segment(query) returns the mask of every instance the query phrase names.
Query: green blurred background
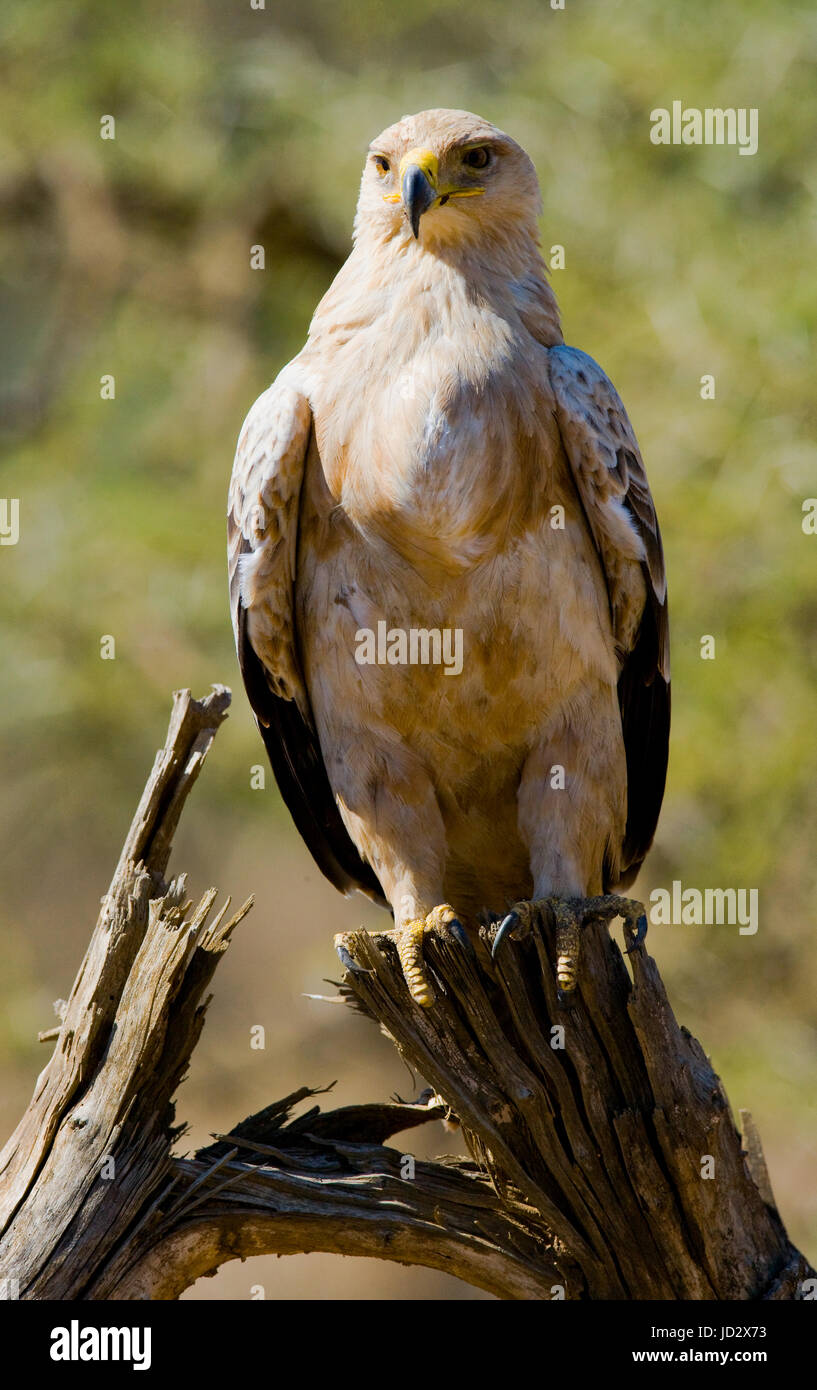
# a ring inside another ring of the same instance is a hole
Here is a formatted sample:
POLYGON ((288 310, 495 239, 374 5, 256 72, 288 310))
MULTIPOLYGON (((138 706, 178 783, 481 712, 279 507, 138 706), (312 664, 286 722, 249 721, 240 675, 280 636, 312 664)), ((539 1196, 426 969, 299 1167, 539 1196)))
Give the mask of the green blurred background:
MULTIPOLYGON (((190 1147, 300 1084, 337 1080, 338 1103, 415 1094, 417 1084, 372 1024, 303 997, 336 973, 332 932, 387 921, 361 899, 343 900, 312 866, 268 777, 266 791, 250 790, 250 767, 265 760, 240 687, 226 606, 224 502, 236 435, 248 406, 302 344, 312 310, 347 253, 363 153, 373 135, 406 112, 433 106, 463 106, 491 118, 525 144, 539 169, 544 194, 543 246, 565 245, 566 267, 553 273, 567 338, 599 359, 623 395, 643 448, 664 534, 670 580, 675 723, 668 790, 656 846, 638 886, 758 887, 761 930, 751 938, 728 926, 653 928, 651 940, 678 1015, 711 1053, 734 1105, 750 1107, 759 1126, 779 1204, 794 1241, 816 1251, 817 953, 814 948, 817 686, 817 539, 801 530, 802 500, 816 494, 814 338, 817 315, 817 11, 777 0, 645 0, 545 3, 319 0, 147 3, 5 3, 0 16, 0 155, 3 467, 0 496, 20 498, 21 541, 0 551, 2 819, 0 901, 0 1130, 13 1128, 47 1052, 35 1035, 53 1021, 51 1001, 68 993, 152 758, 164 735, 173 687, 230 683, 236 703, 188 810, 172 864, 190 871, 190 885, 258 899, 218 973, 208 1022, 177 1109, 191 1124, 190 1147), (652 145, 648 113, 677 99, 689 106, 758 107, 760 152, 652 145), (250 1026, 266 1026, 267 1050, 250 1051, 250 1026), (115 375, 116 400, 100 400, 100 376, 115 375), (716 660, 700 660, 701 635, 716 636, 716 660), (116 141, 98 137, 103 114, 116 116, 116 141), (700 399, 702 374, 716 375, 716 400, 700 399), (266 270, 250 270, 251 245, 265 246, 266 270), (116 660, 100 660, 102 635, 116 637, 116 660)), ((270 1298, 472 1298, 480 1295, 441 1275, 368 1261, 302 1257, 228 1265, 186 1296, 244 1298, 260 1282, 270 1298)), ((450 1150, 457 1140, 436 1127, 409 1144, 422 1153, 450 1150)))

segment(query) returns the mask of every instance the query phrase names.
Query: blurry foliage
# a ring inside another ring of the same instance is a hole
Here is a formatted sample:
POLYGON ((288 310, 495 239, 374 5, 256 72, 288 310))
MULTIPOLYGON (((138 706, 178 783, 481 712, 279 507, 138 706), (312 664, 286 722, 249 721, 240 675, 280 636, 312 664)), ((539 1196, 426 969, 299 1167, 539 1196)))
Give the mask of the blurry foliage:
MULTIPOLYGON (((543 0, 271 1, 259 12, 243 0, 111 5, 105 0, 7 4, 0 13, 0 397, 6 444, 0 494, 21 498, 21 543, 1 550, 3 882, 0 911, 5 957, 0 1043, 24 1094, 50 989, 67 988, 167 714, 170 688, 225 680, 237 689, 235 711, 188 818, 184 857, 227 889, 227 849, 244 845, 243 874, 274 845, 277 870, 309 884, 319 915, 302 962, 290 938, 265 947, 279 969, 316 981, 329 964, 328 929, 375 918, 316 879, 274 793, 250 794, 248 768, 263 756, 240 691, 226 606, 223 512, 234 443, 246 408, 302 343, 312 310, 347 252, 362 156, 370 138, 405 112, 441 104, 477 110, 514 134, 534 157, 544 190, 543 246, 565 245, 567 268, 553 273, 567 338, 599 359, 620 389, 642 444, 665 536, 671 601, 675 718, 668 792, 656 847, 640 883, 759 887, 761 931, 751 939, 728 927, 654 929, 652 940, 680 1014, 712 1050, 737 1103, 753 1105, 794 1240, 817 1234, 814 1197, 801 1190, 803 1148, 815 1143, 817 1116, 810 1098, 817 1059, 817 952, 813 949, 817 826, 817 539, 801 532, 802 499, 817 494, 815 431, 817 11, 778 0, 599 0, 552 11, 543 0), (758 106, 760 152, 651 145, 648 113, 677 99, 690 106, 758 106), (99 377, 115 374, 116 402, 100 401, 99 377), (265 245, 267 270, 250 270, 249 246, 265 245), (99 140, 101 115, 116 116, 116 141, 99 140), (101 635, 116 636, 116 661, 99 660, 101 635), (701 635, 716 636, 716 661, 700 660, 701 635), (715 373, 716 400, 700 400, 702 374, 715 373)), ((298 1014, 291 1015, 280 1070, 288 1085, 332 1079, 298 1072, 298 1014)), ((220 1080, 246 1065, 242 1043, 223 1041, 220 1080)), ((341 1031, 350 1058, 375 1045, 354 1026, 341 1031)))

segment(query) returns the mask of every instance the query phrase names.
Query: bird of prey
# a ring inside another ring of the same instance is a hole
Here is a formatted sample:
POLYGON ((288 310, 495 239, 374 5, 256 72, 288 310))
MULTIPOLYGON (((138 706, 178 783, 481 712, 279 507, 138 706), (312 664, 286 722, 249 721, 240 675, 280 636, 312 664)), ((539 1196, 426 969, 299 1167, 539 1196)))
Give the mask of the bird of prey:
MULTIPOLYGON (((664 791, 669 732, 669 670, 665 572, 658 524, 639 448, 620 397, 600 367, 584 352, 566 345, 538 243, 539 187, 533 163, 519 144, 489 122, 465 111, 438 109, 403 118, 373 141, 365 163, 350 255, 315 312, 305 346, 254 404, 241 430, 230 487, 228 543, 232 612, 242 677, 283 798, 320 869, 345 894, 357 889, 391 910, 403 974, 417 1004, 430 1005, 435 993, 421 952, 424 933, 435 928, 472 940, 484 913, 504 915, 504 932, 523 926, 534 902, 561 903, 568 925, 580 899, 602 917, 627 912, 629 901, 609 895, 630 886, 651 844, 664 791), (445 637, 462 662, 439 659, 445 637)), ((572 988, 575 972, 568 959, 559 982, 572 988)))

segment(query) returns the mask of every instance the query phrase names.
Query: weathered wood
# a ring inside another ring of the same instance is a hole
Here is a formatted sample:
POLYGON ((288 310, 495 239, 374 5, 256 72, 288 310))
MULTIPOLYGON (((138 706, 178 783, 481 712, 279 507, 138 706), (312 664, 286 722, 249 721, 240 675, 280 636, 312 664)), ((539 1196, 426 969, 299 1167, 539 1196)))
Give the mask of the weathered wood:
POLYGON ((38 1078, 30 1106, 0 1157, 0 1286, 28 1299, 171 1299, 229 1258, 320 1251, 373 1256, 445 1270, 503 1299, 794 1298, 810 1267, 789 1242, 774 1205, 758 1135, 748 1117, 744 1153, 721 1085, 697 1042, 676 1023, 655 965, 642 947, 634 953, 632 979, 606 930, 586 933, 580 987, 569 1008, 559 1007, 553 974, 553 924, 542 920, 491 963, 489 928, 477 953, 444 936, 428 939, 427 956, 438 996, 433 1010, 420 1009, 408 995, 392 944, 355 932, 345 942, 359 969, 346 973, 339 997, 379 1022, 412 1067, 432 1084, 428 1100, 294 1112, 319 1093, 304 1087, 238 1124, 193 1157, 179 1157, 173 1100, 203 1026, 208 986, 235 927, 250 907, 214 914, 215 889, 192 906, 182 877, 165 880, 173 832, 230 701, 229 691, 217 686, 203 702, 177 692, 166 744, 156 759, 70 998, 60 1005, 55 1051, 38 1078), (411 1161, 386 1143, 394 1134, 453 1114, 461 1121, 474 1160, 411 1161), (715 1165, 711 1180, 702 1171, 707 1155, 715 1165))
POLYGON ((744 1153, 722 1086, 698 1042, 675 1020, 654 961, 643 946, 632 952, 632 980, 618 947, 601 924, 585 933, 580 986, 567 1007, 558 1001, 554 975, 555 925, 540 918, 524 941, 509 940, 492 966, 488 952, 496 928, 483 928, 484 955, 468 951, 449 935, 427 940, 426 956, 438 998, 433 1010, 419 1009, 405 989, 392 943, 356 932, 343 940, 362 971, 348 971, 344 983, 381 1022, 408 1063, 426 1077, 461 1120, 473 1152, 490 1171, 500 1192, 521 1194, 550 1230, 558 1274, 567 1298, 755 1299, 780 1296, 781 1279, 792 1298, 812 1267, 790 1244, 773 1202, 756 1132, 751 1126, 744 1153))
MULTIPOLYGON (((523 1228, 516 1229, 486 1176, 475 1165, 456 1159, 431 1163, 415 1162, 413 1179, 402 1176, 403 1155, 393 1149, 305 1132, 298 1122, 268 1130, 274 1145, 244 1139, 231 1146, 232 1136, 190 1160, 178 1160, 160 1207, 148 1226, 112 1259, 86 1295, 92 1298, 175 1297, 198 1276, 212 1272, 226 1259, 270 1252, 279 1254, 318 1251, 371 1256, 442 1269, 504 1298, 550 1298, 556 1275, 523 1228)), ((435 1116, 412 1114, 413 1106, 393 1107, 389 1127, 401 1129, 435 1116)), ((382 1130, 384 1107, 354 1107, 361 1126, 382 1130)), ((313 1127, 344 1130, 347 1116, 340 1110, 318 1116, 313 1127)))
POLYGON ((176 1158, 173 1099, 203 1025, 207 987, 233 930, 251 904, 228 918, 226 906, 211 920, 216 893, 211 889, 194 909, 187 899, 184 878, 164 880, 177 819, 229 704, 229 692, 219 687, 203 702, 178 692, 165 746, 157 756, 58 1030, 57 1047, 38 1079, 29 1108, 0 1156, 0 1285, 26 1299, 173 1298, 203 1273, 212 1273, 225 1259, 261 1252, 326 1251, 370 1255, 447 1270, 504 1298, 548 1298, 555 1273, 476 1166, 454 1160, 416 1164, 414 1178, 401 1177, 402 1155, 383 1144, 394 1133, 444 1116, 441 1104, 355 1106, 321 1114, 316 1107, 292 1120, 291 1106, 315 1093, 305 1088, 236 1126, 234 1133, 193 1159, 176 1158))

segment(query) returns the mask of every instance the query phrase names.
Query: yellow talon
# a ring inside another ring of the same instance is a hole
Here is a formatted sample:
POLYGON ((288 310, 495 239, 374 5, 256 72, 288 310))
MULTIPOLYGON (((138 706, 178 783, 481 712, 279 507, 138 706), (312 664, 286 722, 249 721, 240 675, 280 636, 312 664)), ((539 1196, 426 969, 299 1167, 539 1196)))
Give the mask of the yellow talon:
POLYGON ((427 923, 420 918, 406 924, 397 936, 397 944, 398 954, 405 979, 410 992, 415 1001, 423 1007, 429 1007, 433 1002, 434 995, 424 970, 422 959, 422 945, 427 923))
POLYGON ((558 923, 556 934, 556 976, 559 989, 566 993, 574 992, 577 983, 580 952, 581 934, 577 921, 562 921, 558 923))
MULTIPOLYGON (((375 940, 386 938, 396 946, 402 973, 412 999, 421 1007, 428 1008, 434 1003, 435 993, 427 974, 423 959, 423 944, 426 933, 448 927, 453 935, 467 946, 462 927, 453 909, 447 903, 434 908, 426 917, 410 921, 387 932, 373 934, 375 940)), ((365 937, 368 933, 362 932, 341 934, 335 936, 335 946, 344 969, 355 975, 371 974, 371 969, 360 964, 355 958, 356 936, 365 937)))
POLYGON ((407 923, 395 933, 398 954, 402 969, 410 994, 417 1004, 426 1009, 432 1005, 435 997, 433 988, 428 978, 423 961, 423 941, 426 934, 435 929, 440 929, 457 920, 453 908, 446 903, 434 908, 425 919, 416 919, 407 923))

